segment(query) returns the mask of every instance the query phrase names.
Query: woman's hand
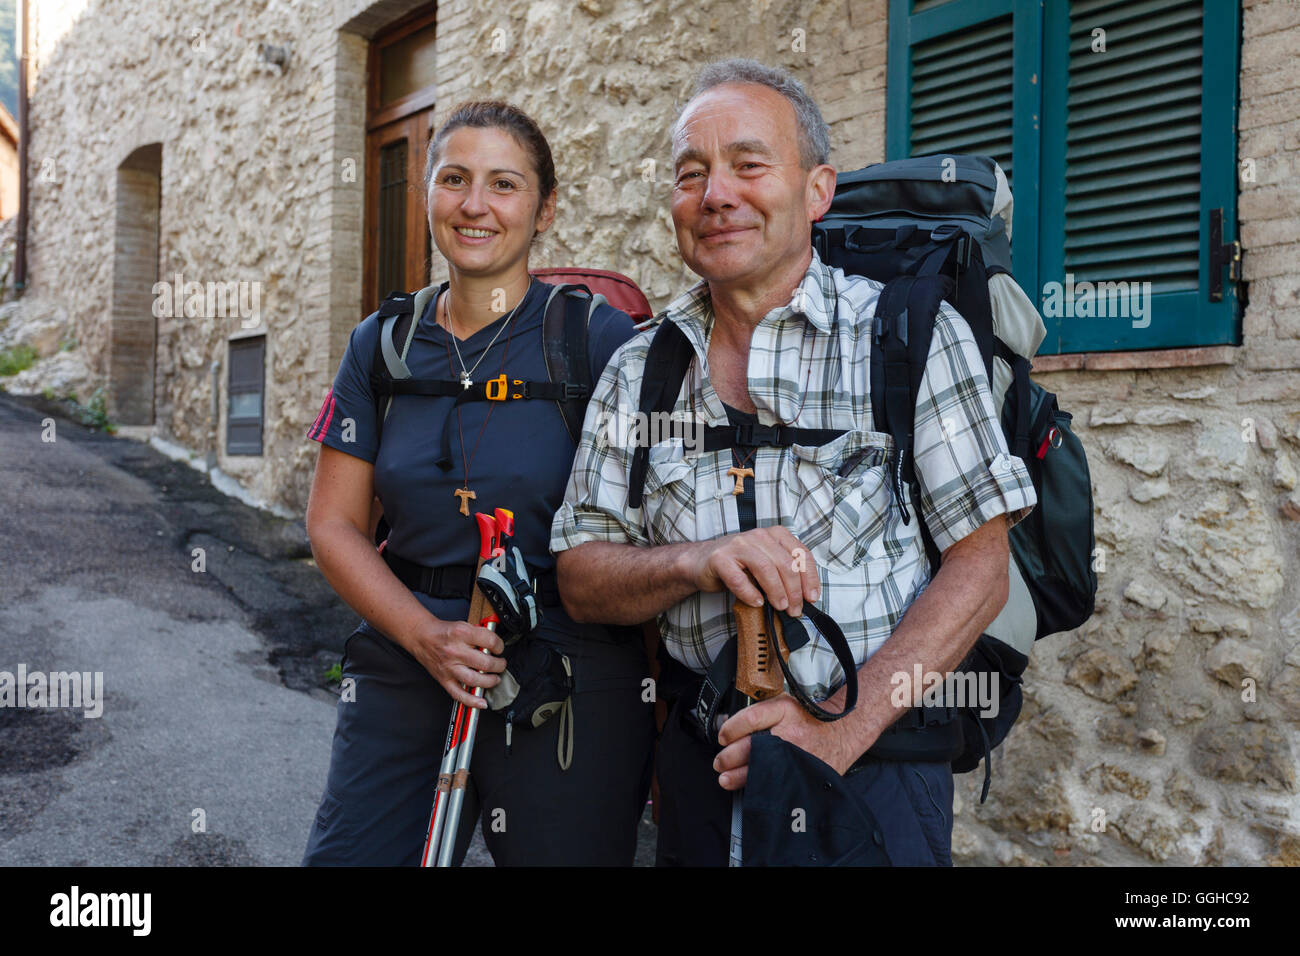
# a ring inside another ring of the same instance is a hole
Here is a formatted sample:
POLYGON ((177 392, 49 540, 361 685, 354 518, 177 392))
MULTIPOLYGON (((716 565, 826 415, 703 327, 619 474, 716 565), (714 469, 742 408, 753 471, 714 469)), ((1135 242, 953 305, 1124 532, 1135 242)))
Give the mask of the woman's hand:
POLYGON ((363 618, 410 652, 454 699, 466 705, 483 707, 487 705, 461 685, 494 687, 505 668, 505 660, 491 655, 504 651, 503 641, 489 630, 462 622, 447 622, 434 617, 396 577, 375 550, 373 536, 378 510, 374 508, 373 465, 325 445, 321 447, 307 514, 307 528, 316 562, 333 589, 363 618))
POLYGON ((453 699, 468 706, 487 708, 487 702, 472 695, 472 687, 492 688, 500 682, 499 674, 506 670, 506 661, 498 655, 504 651, 504 645, 500 637, 486 628, 473 626, 466 622, 447 622, 429 615, 426 623, 407 639, 406 647, 453 699))

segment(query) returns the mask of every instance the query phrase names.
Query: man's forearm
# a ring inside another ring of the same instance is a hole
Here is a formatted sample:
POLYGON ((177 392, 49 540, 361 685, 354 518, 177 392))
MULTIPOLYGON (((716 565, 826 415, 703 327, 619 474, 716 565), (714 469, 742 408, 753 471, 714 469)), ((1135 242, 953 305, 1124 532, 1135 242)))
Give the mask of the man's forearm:
POLYGON ((699 590, 689 569, 689 558, 700 545, 688 543, 649 547, 601 542, 588 542, 557 555, 557 579, 566 612, 575 620, 610 624, 633 625, 651 619, 699 590))
MULTIPOLYGON (((936 672, 945 676, 955 670, 1006 602, 1005 574, 990 573, 988 563, 969 559, 946 561, 924 593, 912 604, 889 639, 857 672, 860 706, 844 722, 844 732, 852 734, 864 753, 903 713, 890 701, 896 687, 895 674, 905 673, 910 681, 918 663, 923 674, 936 672)), ((832 708, 843 705, 845 691, 842 687, 832 698, 832 708)))

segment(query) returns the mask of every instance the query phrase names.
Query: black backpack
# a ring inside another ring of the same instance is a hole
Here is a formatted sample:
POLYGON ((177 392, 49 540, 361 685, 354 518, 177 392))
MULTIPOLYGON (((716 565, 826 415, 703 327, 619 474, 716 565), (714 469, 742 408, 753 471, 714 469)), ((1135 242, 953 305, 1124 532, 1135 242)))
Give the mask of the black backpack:
MULTIPOLYGON (((904 484, 919 498, 911 455, 916 398, 940 302, 946 299, 969 324, 991 385, 1008 449, 1026 464, 1038 499, 1033 511, 1010 531, 1012 594, 1004 611, 978 640, 961 671, 995 675, 1001 698, 995 715, 981 718, 974 706, 962 709, 966 749, 952 764, 955 772, 971 771, 1005 738, 1022 708, 1021 678, 1034 640, 1080 626, 1093 614, 1097 581, 1092 564, 1094 546, 1092 493, 1086 455, 1056 397, 1029 379, 1030 361, 1042 335, 1012 336, 1015 319, 1042 324, 1036 308, 1011 280, 1008 224, 1003 217, 1011 199, 1000 169, 986 156, 934 155, 878 164, 839 176, 831 209, 813 228, 813 243, 825 264, 884 283, 875 316, 869 380, 876 430, 891 434, 895 449, 890 471, 900 503, 904 484), (996 282, 1004 327, 999 329, 990 290, 996 282)), ((933 573, 941 558, 923 522, 920 527, 933 573)), ((987 762, 983 799, 989 789, 987 762)))

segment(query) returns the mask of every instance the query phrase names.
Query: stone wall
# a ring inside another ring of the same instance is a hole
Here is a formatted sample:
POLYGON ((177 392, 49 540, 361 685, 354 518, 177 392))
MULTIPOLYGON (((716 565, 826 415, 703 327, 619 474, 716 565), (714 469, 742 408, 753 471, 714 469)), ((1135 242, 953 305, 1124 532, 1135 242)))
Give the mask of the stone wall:
POLYGON ((218 466, 240 478, 261 500, 302 508, 313 455, 302 443, 308 406, 319 399, 328 359, 306 360, 326 323, 314 323, 302 291, 327 286, 324 260, 303 241, 320 210, 316 200, 330 161, 311 111, 322 86, 320 72, 305 67, 301 53, 322 33, 332 39, 331 4, 289 4, 269 0, 217 5, 183 0, 144 5, 123 0, 75 4, 35 3, 36 33, 32 91, 30 285, 24 305, 30 319, 57 313, 82 352, 96 384, 108 379, 111 350, 116 189, 119 165, 141 146, 162 144, 159 282, 254 283, 260 297, 260 327, 228 307, 224 315, 181 315, 158 318, 154 402, 156 435, 202 455, 224 448, 224 402, 212 402, 212 362, 219 362, 220 387, 224 390, 226 340, 230 335, 264 330, 267 335, 267 378, 264 456, 256 458, 216 456, 218 466), (284 71, 259 56, 259 44, 288 45, 296 54, 284 71))
POLYGON ((695 70, 707 61, 728 56, 749 56, 791 69, 817 97, 832 128, 833 162, 849 169, 884 159, 885 1, 834 3, 800 0, 702 3, 679 0, 655 3, 620 0, 508 2, 487 9, 468 0, 453 0, 439 5, 439 119, 464 99, 493 97, 511 100, 536 118, 550 140, 560 183, 556 225, 538 249, 537 265, 580 265, 624 271, 640 284, 657 310, 693 280, 678 259, 669 213, 671 166, 669 127, 688 96, 695 70))
MULTIPOLYGON (((1249 297, 1243 348, 1199 353, 1201 365, 1151 369, 1144 359, 1110 358, 1110 366, 1041 375, 1069 411, 1090 454, 1103 567, 1097 615, 1078 634, 1055 637, 1036 649, 1021 723, 997 756, 991 800, 978 807, 979 773, 961 778, 954 848, 959 863, 1296 862, 1300 857, 1294 757, 1300 713, 1300 591, 1295 583, 1300 497, 1296 489, 1300 434, 1300 105, 1300 4, 1274 0, 1245 4, 1239 156, 1253 160, 1253 180, 1242 182, 1239 208, 1249 297)), ((261 500, 302 512, 316 447, 304 438, 360 311, 361 183, 342 174, 349 160, 362 171, 366 42, 378 28, 419 6, 409 0, 209 3, 173 0, 145 11, 127 0, 37 2, 40 18, 32 115, 31 277, 23 319, 52 345, 75 340, 96 385, 108 371, 114 252, 114 185, 121 162, 142 145, 162 143, 161 277, 203 281, 259 280, 267 338, 267 427, 262 458, 215 457, 261 500), (259 42, 291 47, 287 72, 258 58, 259 42)), ((535 115, 552 142, 560 180, 558 224, 538 250, 536 266, 583 264, 630 273, 658 308, 691 281, 677 259, 669 215, 669 126, 700 62, 742 54, 791 68, 819 99, 832 126, 833 163, 848 169, 884 158, 885 0, 707 2, 604 0, 478 3, 449 0, 439 10, 439 118, 464 99, 499 95, 535 115)), ((224 446, 224 420, 211 420, 211 366, 240 321, 183 317, 159 322, 155 403, 158 434, 202 454, 224 446)))

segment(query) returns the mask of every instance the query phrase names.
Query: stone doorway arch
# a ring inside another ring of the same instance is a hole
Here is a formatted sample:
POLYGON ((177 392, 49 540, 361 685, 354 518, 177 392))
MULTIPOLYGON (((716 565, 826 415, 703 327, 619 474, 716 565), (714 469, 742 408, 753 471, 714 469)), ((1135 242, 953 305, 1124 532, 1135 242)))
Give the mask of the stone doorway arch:
POLYGON ((154 423, 156 317, 153 312, 154 288, 159 279, 159 251, 162 143, 151 143, 135 148, 117 168, 115 185, 113 282, 110 318, 108 377, 108 412, 113 419, 124 424, 149 425, 154 423))

